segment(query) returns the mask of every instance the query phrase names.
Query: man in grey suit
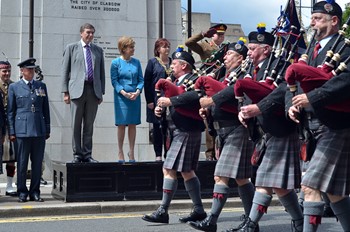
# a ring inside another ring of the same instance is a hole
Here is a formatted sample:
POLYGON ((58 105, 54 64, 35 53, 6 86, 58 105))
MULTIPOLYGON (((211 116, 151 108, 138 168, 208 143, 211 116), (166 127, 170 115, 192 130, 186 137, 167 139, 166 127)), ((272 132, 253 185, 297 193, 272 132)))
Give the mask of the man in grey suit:
POLYGON ((62 74, 63 78, 62 87, 62 91, 64 94, 64 102, 70 105, 72 121, 73 139, 72 138, 73 157, 74 155, 73 163, 88 162, 93 163, 97 161, 91 157, 92 149, 93 126, 99 104, 103 101, 103 95, 105 92, 105 75, 103 49, 91 43, 94 37, 95 29, 91 24, 87 23, 81 26, 80 31, 81 41, 67 45, 64 51, 63 58, 63 67, 62 74))
POLYGON ((50 119, 49 104, 46 86, 43 82, 33 80, 36 67, 34 58, 30 58, 18 64, 20 68, 23 77, 17 82, 9 85, 7 110, 9 133, 9 138, 13 143, 16 139, 17 145, 15 147, 17 156, 17 190, 19 198, 19 202, 26 202, 28 195, 31 201, 43 202, 44 201, 40 196, 40 182, 45 146, 45 142, 50 136, 50 119), (29 192, 26 185, 26 176, 29 157, 31 161, 31 180, 29 192))

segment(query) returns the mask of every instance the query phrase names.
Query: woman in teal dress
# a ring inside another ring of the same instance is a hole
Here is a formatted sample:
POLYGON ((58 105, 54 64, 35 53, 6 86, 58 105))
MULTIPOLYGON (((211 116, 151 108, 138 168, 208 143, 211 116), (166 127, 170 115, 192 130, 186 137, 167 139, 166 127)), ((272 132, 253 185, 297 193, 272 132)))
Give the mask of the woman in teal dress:
POLYGON ((119 162, 125 162, 123 147, 126 126, 128 126, 129 152, 129 162, 135 162, 134 150, 136 135, 136 125, 141 124, 141 103, 140 94, 144 85, 144 81, 140 61, 133 57, 135 48, 135 41, 130 37, 121 37, 118 41, 118 46, 121 56, 113 60, 111 64, 111 80, 114 90, 115 121, 115 124, 118 128, 117 136, 118 138, 118 158, 119 162))

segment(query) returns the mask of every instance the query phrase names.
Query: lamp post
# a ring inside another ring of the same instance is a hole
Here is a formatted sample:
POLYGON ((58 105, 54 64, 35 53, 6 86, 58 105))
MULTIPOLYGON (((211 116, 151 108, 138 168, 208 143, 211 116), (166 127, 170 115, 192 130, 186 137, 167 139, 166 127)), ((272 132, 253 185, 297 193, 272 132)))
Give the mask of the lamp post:
POLYGON ((163 0, 159 0, 159 33, 158 31, 159 35, 159 38, 163 38, 163 0))
MULTIPOLYGON (((183 7, 181 7, 182 9, 186 11, 186 15, 187 17, 186 21, 184 21, 182 16, 181 15, 182 29, 182 34, 184 35, 186 34, 186 30, 185 23, 183 22, 187 22, 187 38, 190 38, 192 35, 192 0, 187 0, 187 9, 183 7)), ((191 52, 191 51, 188 47, 188 52, 192 53, 191 52)))
POLYGON ((33 50, 34 38, 33 40, 34 34, 33 36, 34 32, 33 33, 34 29, 34 0, 30 0, 29 5, 29 57, 33 57, 33 50))
MULTIPOLYGON (((187 30, 188 37, 189 39, 192 35, 192 0, 187 0, 187 10, 188 8, 187 15, 187 21, 188 25, 187 30)), ((190 50, 189 51, 190 53, 190 50)))

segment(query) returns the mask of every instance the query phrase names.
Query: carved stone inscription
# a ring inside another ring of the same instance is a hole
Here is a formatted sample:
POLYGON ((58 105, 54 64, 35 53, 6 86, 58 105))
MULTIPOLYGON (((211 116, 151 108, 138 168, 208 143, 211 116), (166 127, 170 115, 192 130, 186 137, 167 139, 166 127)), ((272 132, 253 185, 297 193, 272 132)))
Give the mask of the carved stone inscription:
POLYGON ((64 16, 69 17, 77 18, 82 17, 82 18, 86 17, 94 19, 122 19, 126 17, 127 0, 119 0, 115 1, 111 0, 64 0, 64 16))
POLYGON ((103 37, 95 35, 93 43, 101 47, 104 51, 104 56, 106 60, 111 60, 116 58, 120 55, 119 51, 117 47, 117 43, 115 38, 109 37, 103 37))

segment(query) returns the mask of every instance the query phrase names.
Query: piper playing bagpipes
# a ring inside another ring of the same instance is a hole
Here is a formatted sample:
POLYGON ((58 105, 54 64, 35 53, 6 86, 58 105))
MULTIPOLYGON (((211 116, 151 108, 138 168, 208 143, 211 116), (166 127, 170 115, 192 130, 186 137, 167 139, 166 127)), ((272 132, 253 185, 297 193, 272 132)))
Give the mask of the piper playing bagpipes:
MULTIPOLYGON (((300 109, 304 108, 307 113, 306 126, 313 131, 315 142, 315 148, 305 174, 301 183, 302 189, 305 195, 304 208, 304 232, 317 231, 319 225, 323 214, 325 204, 322 200, 320 192, 323 192, 327 194, 331 202, 330 206, 339 220, 344 231, 350 231, 350 174, 349 170, 350 162, 349 156, 350 152, 350 113, 345 110, 336 110, 327 108, 327 106, 345 101, 350 99, 350 83, 349 72, 346 68, 344 71, 334 76, 320 85, 306 93, 299 93, 295 96, 287 99, 290 103, 287 108, 289 117, 297 123, 305 119, 297 119, 300 109)), ((338 4, 333 1, 318 1, 313 7, 310 25, 312 29, 316 30, 315 39, 317 42, 313 44, 308 55, 309 65, 316 67, 321 64, 325 59, 327 51, 331 50, 335 47, 333 51, 337 51, 343 46, 344 42, 343 38, 338 39, 337 46, 332 46, 337 42, 342 19, 342 10, 338 4), (321 49, 312 49, 319 47, 321 49)), ((348 46, 341 54, 340 62, 344 61, 350 54, 348 46)))
MULTIPOLYGON (((217 231, 217 221, 228 197, 229 193, 229 180, 234 178, 238 186, 238 191, 245 210, 244 218, 247 218, 251 208, 254 191, 254 185, 249 181, 253 174, 252 166, 250 162, 250 156, 253 151, 253 142, 249 140, 248 131, 240 123, 238 119, 238 101, 234 98, 233 85, 228 85, 227 80, 225 85, 209 76, 200 76, 195 84, 195 90, 203 90, 207 96, 200 98, 201 108, 200 112, 204 119, 211 117, 213 121, 213 125, 217 135, 216 138, 217 162, 214 174, 215 185, 214 185, 212 205, 209 215, 204 220, 195 222, 196 221, 189 222, 190 226, 198 230, 207 231, 217 231), (220 107, 226 103, 231 103, 224 106, 220 107)), ((226 69, 226 78, 236 75, 236 78, 242 78, 244 73, 239 71, 246 58, 248 50, 242 38, 236 43, 231 43, 224 57, 224 62, 226 69)), ((231 228, 227 231, 236 231, 242 227, 231 228)))
MULTIPOLYGON (((194 91, 188 91, 178 95, 176 93, 171 97, 160 97, 157 102, 155 113, 158 118, 162 114, 164 107, 169 107, 167 114, 168 127, 172 134, 172 140, 163 165, 163 171, 164 177, 162 202, 158 209, 151 214, 145 215, 141 218, 147 222, 160 223, 169 223, 169 217, 168 210, 171 201, 177 189, 177 172, 180 172, 184 180, 185 187, 193 203, 193 211, 187 216, 178 219, 181 222, 193 221, 205 219, 208 214, 205 213, 201 199, 200 186, 199 180, 194 171, 197 169, 201 143, 201 134, 205 127, 203 121, 200 117, 197 119, 188 114, 175 110, 178 108, 186 108, 198 115, 199 106, 197 93, 194 91)), ((193 76, 192 71, 194 68, 194 59, 190 53, 181 50, 173 53, 171 66, 172 74, 175 78, 175 84, 180 85, 187 79, 193 76)))
MULTIPOLYGON (((263 147, 265 151, 260 164, 257 170, 255 184, 256 188, 253 200, 253 205, 242 229, 237 231, 251 232, 255 231, 261 218, 267 211, 267 209, 271 202, 273 191, 278 196, 282 204, 290 215, 292 219, 292 225, 293 231, 302 231, 303 225, 303 215, 299 206, 295 189, 300 187, 301 176, 298 152, 299 150, 299 142, 295 127, 292 122, 288 121, 283 113, 275 113, 284 111, 284 98, 286 90, 286 85, 283 81, 278 87, 270 91, 270 93, 254 104, 241 106, 239 116, 241 121, 245 126, 247 121, 256 117, 258 125, 264 130, 264 136, 258 141, 256 149, 263 147)), ((269 60, 274 42, 274 37, 272 34, 260 29, 249 34, 248 55, 252 60, 255 67, 256 73, 253 73, 251 82, 253 83, 262 80, 265 69, 269 64, 269 60)), ((235 84, 235 91, 238 84, 239 79, 235 84)), ((273 63, 275 61, 274 57, 271 57, 273 63)), ((275 67, 274 63, 269 67, 275 67)), ((235 92, 237 98, 237 93, 235 92)))

